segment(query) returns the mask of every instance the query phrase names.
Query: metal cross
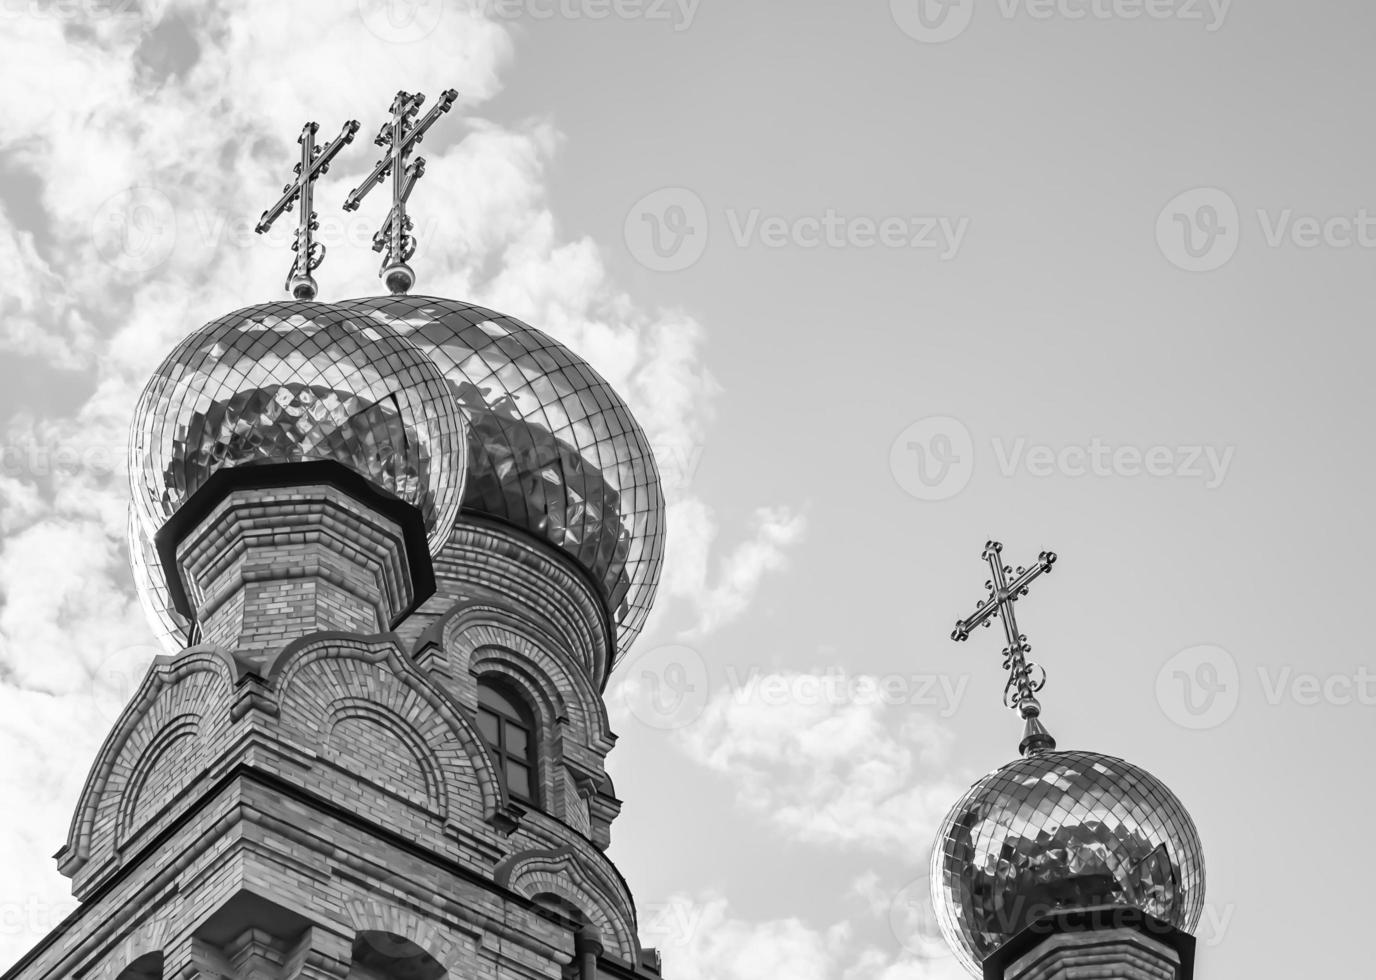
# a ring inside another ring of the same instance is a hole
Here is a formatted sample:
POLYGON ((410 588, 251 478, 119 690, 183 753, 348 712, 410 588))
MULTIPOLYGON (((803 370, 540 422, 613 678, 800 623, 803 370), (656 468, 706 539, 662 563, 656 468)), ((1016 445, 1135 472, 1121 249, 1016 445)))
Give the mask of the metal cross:
POLYGON ((414 283, 414 273, 406 263, 415 252, 416 242, 411 233, 414 224, 406 212, 406 205, 416 182, 424 173, 425 161, 423 157, 407 162, 413 146, 421 142, 425 133, 441 115, 449 110, 458 97, 457 91, 451 89, 444 92, 429 112, 417 122, 415 118, 426 96, 399 91, 391 106, 392 119, 383 125, 374 142, 389 149, 369 176, 349 194, 343 207, 347 211, 357 210, 364 196, 390 174, 393 179, 392 207, 382 227, 373 237, 373 250, 384 254, 380 275, 392 294, 405 294, 414 283))
POLYGON ((360 125, 356 120, 345 123, 339 137, 316 148, 315 139, 319 124, 308 122, 297 139, 302 148, 302 159, 294 168, 296 179, 284 186, 282 197, 262 215, 254 230, 259 234, 266 233, 276 219, 300 202, 299 226, 292 247, 295 257, 284 288, 294 297, 303 300, 313 300, 317 293, 317 283, 310 274, 323 260, 326 250, 323 244, 313 241, 312 233, 318 229, 318 213, 313 210, 312 195, 314 181, 327 172, 330 163, 340 150, 351 142, 360 125))
POLYGON ((1045 670, 1027 660, 1031 648, 1026 636, 1018 630, 1013 604, 1028 593, 1030 584, 1043 573, 1049 573, 1058 557, 1053 552, 1040 552, 1037 565, 1026 569, 1019 567, 1015 570, 1003 564, 1001 542, 988 541, 982 555, 989 565, 992 577, 985 584, 990 596, 976 604, 978 608, 970 618, 958 621, 951 636, 954 641, 965 641, 977 626, 988 626, 996 613, 1003 624, 1007 645, 1003 651, 1003 666, 1009 673, 1004 692, 1004 704, 1019 711, 1026 724, 1020 751, 1024 756, 1055 749, 1055 741, 1039 720, 1040 704, 1035 696, 1045 684, 1045 670), (1040 675, 1033 680, 1033 669, 1040 675))

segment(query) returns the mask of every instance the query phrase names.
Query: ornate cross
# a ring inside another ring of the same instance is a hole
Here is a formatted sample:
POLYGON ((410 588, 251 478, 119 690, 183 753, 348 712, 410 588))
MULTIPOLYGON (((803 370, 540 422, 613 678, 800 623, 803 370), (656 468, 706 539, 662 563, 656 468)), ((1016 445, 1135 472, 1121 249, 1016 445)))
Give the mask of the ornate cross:
POLYGON ((1045 684, 1045 671, 1026 659, 1031 649, 1026 636, 1018 631, 1013 604, 1028 593, 1030 584, 1043 573, 1049 573, 1058 557, 1053 552, 1040 552, 1037 565, 1026 569, 1019 567, 1015 570, 1003 564, 1001 542, 988 541, 982 555, 990 566, 991 578, 985 584, 990 593, 987 598, 977 603, 977 610, 970 618, 958 621, 951 636, 954 641, 965 641, 975 628, 981 625, 987 627, 996 613, 1003 624, 1007 645, 1003 651, 1003 668, 1009 672, 1003 699, 1008 707, 1018 710, 1025 723, 1024 737, 1018 748, 1024 756, 1054 750, 1056 743, 1039 719, 1040 704, 1035 696, 1045 684), (1033 679, 1034 669, 1039 675, 1033 679))
POLYGON ((315 145, 318 123, 308 122, 297 139, 302 148, 302 159, 294 168, 296 179, 284 186, 282 197, 262 215, 255 229, 258 234, 266 233, 276 219, 300 202, 299 226, 292 247, 295 256, 285 287, 294 298, 311 301, 317 295, 317 283, 310 274, 323 260, 326 250, 323 244, 313 241, 312 234, 319 228, 317 212, 313 210, 312 195, 314 181, 327 172, 330 163, 340 150, 351 142, 361 124, 352 120, 346 123, 339 136, 321 147, 315 145))
POLYGON ((441 115, 447 112, 459 96, 452 88, 444 92, 429 112, 417 122, 415 118, 426 96, 399 91, 391 106, 392 119, 383 125, 374 142, 388 150, 369 176, 349 194, 344 205, 346 211, 357 210, 364 196, 390 174, 393 179, 392 207, 382 227, 373 237, 373 250, 384 254, 380 275, 392 294, 405 294, 414 283, 414 273, 407 264, 417 246, 411 231, 414 225, 406 212, 406 204, 416 182, 426 169, 423 156, 407 162, 412 149, 441 115))

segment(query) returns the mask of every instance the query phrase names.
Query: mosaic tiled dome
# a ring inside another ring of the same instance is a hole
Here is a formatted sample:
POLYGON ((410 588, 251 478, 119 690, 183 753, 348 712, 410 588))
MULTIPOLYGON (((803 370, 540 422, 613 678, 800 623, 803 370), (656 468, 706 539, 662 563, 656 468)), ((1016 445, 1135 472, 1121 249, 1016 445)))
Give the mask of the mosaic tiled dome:
POLYGON ((470 448, 463 511, 488 516, 525 529, 556 546, 586 570, 602 592, 617 628, 618 654, 623 655, 643 625, 656 592, 664 543, 664 504, 654 458, 644 434, 620 397, 582 358, 523 321, 466 303, 432 297, 401 295, 354 300, 342 305, 366 311, 410 340, 434 360, 447 378, 466 420, 470 448))
POLYGON ((1000 945, 1050 910, 1101 905, 1130 905, 1185 931, 1193 931, 1202 913, 1205 882, 1202 850, 1194 822, 1175 795, 1152 775, 1120 759, 1091 752, 1067 751, 1038 753, 1011 763, 982 778, 959 800, 943 822, 931 858, 932 901, 945 940, 972 975, 981 976, 979 964, 1000 945))
POLYGON ((146 532, 137 512, 131 502, 128 513, 127 536, 132 574, 138 598, 148 623, 158 643, 169 653, 174 654, 185 648, 191 635, 191 623, 175 609, 166 584, 163 571, 152 539, 146 532))
POLYGON ((462 500, 466 445, 462 419, 443 374, 427 357, 379 320, 328 303, 290 301, 256 305, 225 315, 189 335, 158 367, 139 399, 131 432, 131 486, 134 506, 149 539, 215 471, 228 467, 333 459, 421 510, 433 552, 439 549, 450 534, 462 500))

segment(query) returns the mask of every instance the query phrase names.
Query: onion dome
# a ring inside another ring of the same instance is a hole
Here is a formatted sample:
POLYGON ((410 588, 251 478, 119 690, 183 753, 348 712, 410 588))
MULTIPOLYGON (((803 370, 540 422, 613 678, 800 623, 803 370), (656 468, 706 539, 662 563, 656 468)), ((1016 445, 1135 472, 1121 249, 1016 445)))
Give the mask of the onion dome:
POLYGON ((132 574, 137 594, 147 621, 158 643, 170 654, 176 654, 186 647, 191 637, 191 622, 176 610, 165 581, 163 569, 152 538, 146 531, 136 510, 131 503, 128 517, 127 536, 132 574))
POLYGON ((1120 759, 1084 751, 1035 752, 980 779, 958 802, 943 821, 932 856, 930 877, 933 903, 945 940, 972 975, 982 976, 979 964, 997 948, 1041 916, 1057 910, 1105 905, 1129 905, 1186 932, 1194 930, 1203 908, 1205 876, 1201 844, 1192 819, 1175 795, 1152 775, 1120 759))
POLYGON ((600 592, 617 627, 617 654, 623 656, 644 624, 658 584, 665 536, 664 503, 654 457, 645 435, 616 391, 579 356, 524 322, 468 303, 426 296, 399 295, 355 300, 345 304, 396 331, 428 355, 446 376, 468 426, 468 470, 462 510, 516 526, 557 547, 587 573, 600 592))
POLYGON ((285 300, 253 306, 220 317, 191 334, 163 361, 141 394, 132 424, 130 477, 134 508, 149 539, 219 469, 327 459, 340 462, 379 488, 415 506, 422 514, 432 552, 440 549, 450 533, 462 499, 466 443, 460 415, 442 373, 426 356, 381 322, 333 304, 285 300))

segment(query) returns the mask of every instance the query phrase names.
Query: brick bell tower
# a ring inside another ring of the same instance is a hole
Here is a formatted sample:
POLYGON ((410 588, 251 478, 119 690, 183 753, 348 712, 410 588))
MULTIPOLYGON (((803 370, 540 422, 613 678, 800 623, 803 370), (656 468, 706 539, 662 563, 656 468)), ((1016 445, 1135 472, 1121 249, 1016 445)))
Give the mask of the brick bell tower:
POLYGON ((303 300, 253 305, 197 329, 166 358, 140 397, 131 438, 131 552, 140 595, 169 652, 154 663, 95 758, 57 862, 82 904, 4 979, 187 980, 426 980, 484 978, 659 978, 658 954, 638 944, 635 906, 625 880, 604 853, 620 805, 603 764, 615 741, 601 695, 613 665, 639 631, 655 592, 663 544, 663 502, 649 444, 622 401, 583 360, 530 326, 488 310, 435 297, 397 295, 332 304, 303 300))

